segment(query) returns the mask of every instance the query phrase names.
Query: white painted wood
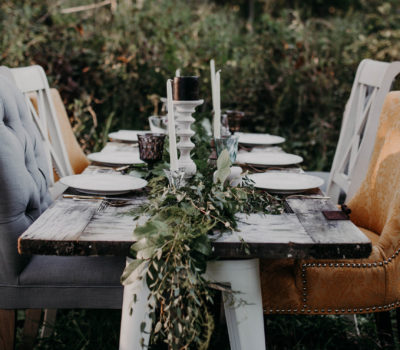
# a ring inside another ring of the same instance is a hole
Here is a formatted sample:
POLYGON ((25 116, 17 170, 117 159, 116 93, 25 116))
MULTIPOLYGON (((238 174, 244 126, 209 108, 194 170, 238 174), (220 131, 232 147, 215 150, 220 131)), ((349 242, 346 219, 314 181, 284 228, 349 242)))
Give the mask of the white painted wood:
MULTIPOLYGON (((143 277, 147 267, 137 268, 131 277, 132 283, 125 285, 124 290, 122 312, 121 321, 119 350, 140 350, 148 348, 149 339, 152 327, 152 323, 149 314, 148 299, 150 292, 147 286, 145 278, 140 278, 143 277), (142 321, 146 323, 145 332, 141 332, 141 325, 142 321), (134 303, 133 296, 135 294, 137 299, 134 303)), ((127 265, 132 259, 127 258, 127 265)))
POLYGON ((52 185, 54 185, 53 166, 60 177, 74 174, 71 166, 63 139, 60 127, 54 106, 51 98, 49 85, 44 71, 42 67, 37 65, 32 66, 16 68, 11 69, 12 74, 18 88, 22 91, 26 98, 26 102, 38 129, 41 135, 45 145, 45 150, 49 164, 49 168, 52 185), (38 111, 37 113, 29 98, 32 94, 36 97, 38 105, 38 111))
MULTIPOLYGON (((227 322, 231 350, 243 350, 247 349, 258 350, 266 350, 265 340, 261 288, 258 258, 249 260, 230 260, 209 262, 207 266, 206 278, 214 282, 229 284, 233 293, 223 292, 225 314, 227 322)), ((147 347, 151 330, 151 322, 149 314, 148 298, 150 294, 144 279, 138 279, 139 275, 144 277, 145 267, 135 272, 135 276, 131 276, 132 283, 125 286, 124 292, 120 336, 120 350, 139 350, 147 347), (146 325, 144 333, 140 332, 140 326, 143 321, 146 325), (137 301, 133 302, 133 294, 136 294, 137 301)))
POLYGON ((371 107, 371 114, 378 117, 369 118, 365 127, 364 136, 364 140, 360 146, 359 152, 363 156, 357 158, 353 167, 357 170, 357 176, 354 177, 350 184, 347 196, 347 200, 351 199, 355 194, 359 188, 367 172, 370 160, 374 149, 375 139, 379 123, 379 119, 386 95, 390 90, 392 83, 395 78, 400 72, 400 62, 392 62, 385 72, 379 91, 379 95, 376 99, 376 101, 371 107))
POLYGON ((174 101, 174 105, 176 116, 177 131, 176 134, 180 137, 180 141, 177 145, 180 155, 178 162, 178 167, 184 171, 186 177, 192 177, 196 172, 196 166, 194 162, 191 158, 190 153, 195 146, 190 139, 195 133, 191 128, 192 123, 196 120, 191 116, 195 112, 195 108, 203 103, 203 100, 199 100, 197 101, 174 101))
POLYGON ((334 202, 338 202, 340 193, 343 192, 347 195, 346 202, 355 194, 366 174, 372 152, 380 115, 384 100, 391 87, 393 80, 400 72, 400 62, 387 63, 366 59, 359 64, 349 99, 345 108, 340 135, 327 186, 327 194, 331 197, 334 202))
POLYGON ((230 345, 232 350, 244 350, 248 349, 257 350, 265 350, 266 346, 265 339, 262 300, 259 267, 259 259, 252 259, 250 260, 229 260, 208 262, 206 276, 212 281, 229 284, 234 294, 223 292, 225 314, 227 323, 230 345))

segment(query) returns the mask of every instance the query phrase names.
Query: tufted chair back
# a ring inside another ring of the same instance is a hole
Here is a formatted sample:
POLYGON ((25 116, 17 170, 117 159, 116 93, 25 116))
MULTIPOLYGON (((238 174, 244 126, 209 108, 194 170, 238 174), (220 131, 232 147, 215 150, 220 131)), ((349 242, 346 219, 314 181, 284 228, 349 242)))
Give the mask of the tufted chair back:
POLYGON ((374 150, 366 177, 359 190, 352 200, 348 204, 352 210, 351 219, 356 225, 374 232, 380 236, 377 245, 385 257, 389 257, 395 250, 399 248, 400 234, 400 192, 399 188, 400 180, 400 91, 392 91, 387 95, 380 118, 380 122, 375 142, 374 150))
POLYGON ((24 97, 15 85, 7 69, 3 68, 0 71, 0 284, 17 284, 19 274, 27 262, 27 258, 19 256, 17 250, 17 239, 30 225, 52 202, 48 191, 49 178, 47 161, 45 157, 41 138, 34 124, 26 105, 24 97))

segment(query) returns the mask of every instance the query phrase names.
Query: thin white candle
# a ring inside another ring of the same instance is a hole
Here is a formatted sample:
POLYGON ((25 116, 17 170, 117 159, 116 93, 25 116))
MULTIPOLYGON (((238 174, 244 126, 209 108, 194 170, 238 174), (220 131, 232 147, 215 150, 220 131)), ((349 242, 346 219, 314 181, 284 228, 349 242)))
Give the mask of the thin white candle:
POLYGON ((167 96, 168 118, 168 128, 169 142, 170 164, 170 171, 178 171, 178 163, 177 148, 176 141, 175 126, 174 111, 172 91, 172 82, 169 78, 167 81, 167 96))
POLYGON ((221 136, 221 112, 220 91, 220 70, 216 73, 215 82, 215 88, 216 92, 215 95, 215 99, 214 120, 214 137, 216 138, 220 138, 221 136))
POLYGON ((216 94, 215 81, 216 77, 215 76, 215 64, 214 59, 211 59, 210 61, 211 83, 212 97, 213 109, 215 112, 215 92, 216 94))
POLYGON ((175 73, 176 78, 177 77, 180 77, 180 69, 178 68, 175 73))

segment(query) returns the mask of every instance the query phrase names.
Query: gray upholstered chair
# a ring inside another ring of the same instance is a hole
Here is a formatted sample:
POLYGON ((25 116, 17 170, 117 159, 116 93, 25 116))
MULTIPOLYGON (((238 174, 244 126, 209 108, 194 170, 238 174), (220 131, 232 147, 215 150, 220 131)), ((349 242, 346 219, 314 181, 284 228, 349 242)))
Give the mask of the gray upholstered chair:
POLYGON ((17 239, 37 217, 41 215, 52 202, 48 191, 49 178, 47 161, 44 155, 42 142, 28 110, 22 93, 16 88, 7 69, 1 69, 0 74, 0 349, 12 349, 13 339, 14 317, 16 309, 73 308, 107 308, 114 309, 121 308, 123 290, 119 281, 125 262, 125 258, 111 257, 93 257, 19 256, 17 250, 17 239))

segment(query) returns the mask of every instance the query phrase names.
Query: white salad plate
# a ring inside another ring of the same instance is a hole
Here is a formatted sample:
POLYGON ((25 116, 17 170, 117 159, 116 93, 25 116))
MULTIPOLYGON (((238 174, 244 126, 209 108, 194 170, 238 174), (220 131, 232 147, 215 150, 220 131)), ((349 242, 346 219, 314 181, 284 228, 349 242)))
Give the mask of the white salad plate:
POLYGON ((129 152, 107 151, 108 152, 103 151, 103 152, 92 153, 87 156, 89 160, 106 165, 123 165, 142 164, 144 163, 140 158, 138 151, 134 152, 129 152))
POLYGON ((138 142, 137 134, 144 133, 148 133, 151 131, 139 130, 119 130, 119 131, 110 133, 109 132, 108 137, 113 140, 128 142, 138 142))
POLYGON ((253 133, 238 133, 238 132, 234 134, 239 136, 239 138, 238 142, 241 144, 249 146, 256 146, 269 145, 280 144, 284 142, 285 142, 285 138, 279 136, 267 134, 253 133))
POLYGON ((302 162, 303 158, 299 156, 292 154, 281 152, 263 152, 251 153, 245 152, 247 153, 239 153, 237 156, 236 162, 240 164, 246 164, 260 167, 275 166, 284 166, 297 164, 302 162))
POLYGON ((147 185, 147 181, 136 177, 126 175, 106 174, 81 174, 77 175, 74 175, 61 178, 60 182, 67 186, 75 189, 80 192, 89 194, 110 195, 117 195, 140 189, 147 185))
POLYGON ((249 178, 255 182, 254 186, 258 188, 265 189, 272 193, 283 194, 297 193, 322 186, 324 182, 324 180, 318 177, 305 174, 297 173, 273 172, 268 172, 264 173, 259 173, 248 175, 249 178))

